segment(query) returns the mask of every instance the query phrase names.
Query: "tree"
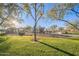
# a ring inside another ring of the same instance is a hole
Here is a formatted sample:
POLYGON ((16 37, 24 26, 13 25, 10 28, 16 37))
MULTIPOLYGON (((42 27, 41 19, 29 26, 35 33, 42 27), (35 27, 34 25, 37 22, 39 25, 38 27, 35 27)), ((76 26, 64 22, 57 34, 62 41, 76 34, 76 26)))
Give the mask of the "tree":
POLYGON ((5 12, 5 8, 6 9, 4 4, 0 4, 0 26, 8 17, 9 16, 7 12, 5 12), (7 14, 7 15, 6 16, 6 14, 7 14), (4 18, 4 16, 5 16, 5 17, 4 18))
POLYGON ((12 22, 9 22, 13 20, 9 18, 15 17, 13 18, 17 18, 16 17, 18 18, 16 19, 18 23, 20 21, 17 16, 18 16, 18 6, 17 8, 16 4, 11 4, 13 3, 9 4, 5 3, 6 4, 0 4, 0 26, 5 26, 3 27, 8 26, 12 26, 12 23, 11 25, 12 22))
POLYGON ((38 22, 42 17, 44 12, 43 7, 44 9, 44 4, 40 4, 39 2, 39 4, 35 3, 31 4, 14 4, 10 3, 12 4, 0 4, 1 9, 0 10, 0 22, 1 20, 0 25, 2 25, 5 20, 10 16, 11 17, 12 16, 16 17, 17 14, 19 16, 16 18, 20 18, 21 14, 23 11, 27 13, 26 14, 30 15, 34 21, 34 41, 37 41, 36 34, 36 27, 38 22), (5 10, 6 11, 5 15, 7 15, 7 17, 3 17, 4 15, 3 11, 5 10), (2 16, 2 14, 3 14, 3 15, 2 16), (15 14, 15 15, 14 16, 14 14, 15 14))
POLYGON ((64 29, 65 31, 64 27, 59 27, 58 29, 59 31, 64 33, 64 29))
POLYGON ((64 20, 65 14, 66 16, 67 11, 70 11, 68 10, 75 12, 77 14, 79 14, 79 13, 74 10, 74 7, 78 4, 72 3, 63 3, 59 4, 56 4, 54 8, 53 8, 49 11, 48 12, 48 16, 53 19, 56 20, 63 21, 71 25, 75 28, 79 30, 79 28, 78 28, 74 25, 68 21, 66 20, 64 20))
POLYGON ((56 32, 57 26, 58 25, 51 25, 50 28, 53 32, 56 32))
MULTIPOLYGON (((79 28, 79 20, 75 20, 71 21, 68 21, 76 27, 79 28)), ((66 27, 70 30, 76 31, 78 30, 71 25, 67 23, 66 22, 66 27)))
POLYGON ((34 32, 34 37, 33 41, 37 41, 36 33, 36 29, 38 22, 42 17, 44 12, 43 7, 44 9, 44 4, 40 4, 34 3, 32 4, 23 4, 24 7, 22 8, 21 6, 21 9, 25 11, 27 14, 31 16, 34 21, 34 28, 33 26, 34 32))
POLYGON ((40 26, 39 27, 39 33, 45 33, 45 30, 44 32, 45 28, 40 26))
POLYGON ((25 28, 25 30, 29 31, 27 32, 32 32, 33 28, 29 25, 28 24, 25 28))

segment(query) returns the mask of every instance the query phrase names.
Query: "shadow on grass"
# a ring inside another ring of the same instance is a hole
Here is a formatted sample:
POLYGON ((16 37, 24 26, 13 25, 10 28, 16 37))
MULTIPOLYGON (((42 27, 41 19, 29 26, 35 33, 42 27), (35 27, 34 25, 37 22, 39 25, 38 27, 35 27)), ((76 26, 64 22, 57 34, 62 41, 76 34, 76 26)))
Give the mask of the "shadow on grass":
POLYGON ((0 56, 3 55, 1 56, 5 55, 9 55, 5 52, 7 52, 11 45, 8 41, 7 43, 8 38, 6 37, 7 38, 1 37, 0 38, 0 56))
POLYGON ((64 53, 69 55, 70 56, 75 56, 75 55, 63 50, 59 48, 55 47, 43 42, 37 41, 40 43, 52 48, 64 53))
POLYGON ((0 43, 4 42, 5 40, 5 38, 1 37, 0 38, 0 43))

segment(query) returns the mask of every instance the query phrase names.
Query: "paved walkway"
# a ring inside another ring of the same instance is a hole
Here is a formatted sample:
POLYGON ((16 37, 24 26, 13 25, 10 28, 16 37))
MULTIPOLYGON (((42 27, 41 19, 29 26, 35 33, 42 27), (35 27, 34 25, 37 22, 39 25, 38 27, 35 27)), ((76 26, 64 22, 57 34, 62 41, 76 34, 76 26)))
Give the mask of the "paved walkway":
POLYGON ((39 34, 37 35, 43 36, 54 37, 59 37, 68 38, 73 37, 71 38, 75 37, 79 37, 79 35, 69 34, 39 34))

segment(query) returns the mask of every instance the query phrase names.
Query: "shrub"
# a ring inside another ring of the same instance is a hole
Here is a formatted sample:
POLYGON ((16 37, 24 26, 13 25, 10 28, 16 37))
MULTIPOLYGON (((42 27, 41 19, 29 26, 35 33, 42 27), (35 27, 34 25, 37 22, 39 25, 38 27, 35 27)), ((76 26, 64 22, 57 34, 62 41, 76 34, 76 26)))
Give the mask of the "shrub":
POLYGON ((25 33, 23 32, 19 32, 20 37, 21 36, 25 35, 25 33))
POLYGON ((6 35, 6 33, 0 33, 0 36, 2 36, 6 35))
POLYGON ((67 30, 64 34, 68 34, 67 30))

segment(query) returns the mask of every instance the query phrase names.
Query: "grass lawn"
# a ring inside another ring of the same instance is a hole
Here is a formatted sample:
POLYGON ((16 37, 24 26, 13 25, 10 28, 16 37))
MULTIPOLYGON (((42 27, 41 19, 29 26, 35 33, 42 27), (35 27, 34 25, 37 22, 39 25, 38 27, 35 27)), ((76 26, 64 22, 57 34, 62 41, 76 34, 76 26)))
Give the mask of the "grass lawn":
POLYGON ((1 36, 0 39, 0 55, 5 55, 9 56, 7 55, 18 56, 64 56, 73 55, 71 56, 76 55, 78 55, 79 57, 79 41, 77 37, 76 41, 74 37, 74 39, 70 39, 58 38, 44 37, 40 37, 39 41, 37 42, 33 42, 32 39, 34 37, 30 36, 1 36))

